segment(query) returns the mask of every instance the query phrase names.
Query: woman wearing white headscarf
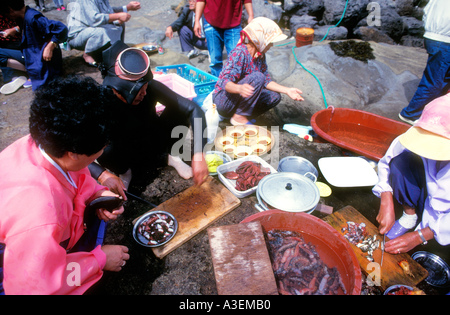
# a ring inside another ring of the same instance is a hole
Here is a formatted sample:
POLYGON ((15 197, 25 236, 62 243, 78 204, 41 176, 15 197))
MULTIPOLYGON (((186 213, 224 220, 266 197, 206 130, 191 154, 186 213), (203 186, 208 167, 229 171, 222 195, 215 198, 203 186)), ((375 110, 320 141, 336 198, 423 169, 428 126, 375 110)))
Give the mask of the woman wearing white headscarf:
POLYGON ((268 68, 265 57, 265 53, 273 46, 273 43, 284 40, 287 36, 283 34, 277 24, 268 18, 259 17, 254 19, 241 31, 241 39, 236 48, 232 50, 226 63, 220 75, 213 94, 213 101, 216 105, 220 115, 229 118, 232 125, 250 124, 250 120, 253 119, 274 107, 281 101, 281 93, 288 95, 291 99, 299 101, 304 100, 301 96, 302 92, 296 88, 283 86, 272 81, 268 72, 268 68))

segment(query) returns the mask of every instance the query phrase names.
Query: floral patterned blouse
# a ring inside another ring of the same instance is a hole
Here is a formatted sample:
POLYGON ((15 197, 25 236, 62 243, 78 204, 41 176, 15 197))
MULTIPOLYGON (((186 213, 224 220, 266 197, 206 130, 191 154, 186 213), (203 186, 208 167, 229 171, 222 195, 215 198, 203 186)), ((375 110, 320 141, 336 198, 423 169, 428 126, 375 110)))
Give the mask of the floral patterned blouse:
POLYGON ((246 76, 254 72, 260 72, 266 75, 265 86, 272 81, 272 80, 268 72, 268 67, 266 62, 265 55, 259 57, 254 59, 249 52, 245 44, 238 44, 235 49, 232 50, 223 68, 215 87, 213 97, 220 91, 225 89, 225 85, 230 81, 237 84, 246 76))

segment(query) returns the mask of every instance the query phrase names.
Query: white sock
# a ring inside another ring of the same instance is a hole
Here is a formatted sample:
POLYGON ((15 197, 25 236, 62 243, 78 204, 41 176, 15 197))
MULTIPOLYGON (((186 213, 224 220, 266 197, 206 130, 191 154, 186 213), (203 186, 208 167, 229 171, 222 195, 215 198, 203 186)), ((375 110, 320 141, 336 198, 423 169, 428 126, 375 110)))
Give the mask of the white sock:
POLYGON ((416 214, 409 215, 404 212, 401 218, 399 220, 400 225, 406 228, 410 229, 415 227, 418 217, 416 214))
POLYGON ((182 161, 180 157, 168 155, 168 165, 174 167, 178 173, 182 178, 187 179, 191 178, 193 176, 193 172, 191 167, 182 161))

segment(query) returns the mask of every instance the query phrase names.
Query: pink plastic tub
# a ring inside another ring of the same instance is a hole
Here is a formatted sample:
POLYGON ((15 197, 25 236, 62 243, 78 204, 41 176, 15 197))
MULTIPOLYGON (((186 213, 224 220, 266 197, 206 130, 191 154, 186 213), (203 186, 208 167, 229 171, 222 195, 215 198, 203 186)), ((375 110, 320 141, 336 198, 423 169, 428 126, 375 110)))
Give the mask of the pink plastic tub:
POLYGON ((176 74, 172 73, 170 74, 158 75, 153 78, 162 83, 178 94, 192 101, 197 95, 195 92, 194 85, 193 83, 183 78, 176 74))

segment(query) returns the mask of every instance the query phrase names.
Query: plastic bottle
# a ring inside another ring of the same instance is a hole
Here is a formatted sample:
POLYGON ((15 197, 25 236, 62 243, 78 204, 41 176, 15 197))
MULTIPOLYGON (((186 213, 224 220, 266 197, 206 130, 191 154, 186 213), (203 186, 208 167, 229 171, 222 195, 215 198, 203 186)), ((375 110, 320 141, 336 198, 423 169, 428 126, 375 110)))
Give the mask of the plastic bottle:
POLYGON ((211 108, 210 108, 205 112, 205 116, 207 125, 207 133, 208 143, 212 143, 214 140, 216 136, 219 123, 219 115, 215 104, 212 104, 211 108))

